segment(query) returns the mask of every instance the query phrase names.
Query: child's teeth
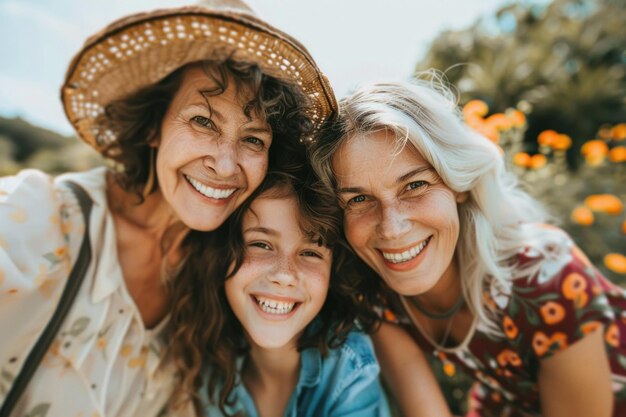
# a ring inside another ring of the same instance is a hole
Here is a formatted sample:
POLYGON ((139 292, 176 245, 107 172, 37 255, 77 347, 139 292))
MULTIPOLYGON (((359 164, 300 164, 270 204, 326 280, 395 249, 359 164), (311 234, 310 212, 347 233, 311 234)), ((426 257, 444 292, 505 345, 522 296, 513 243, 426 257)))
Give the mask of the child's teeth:
POLYGON ((292 311, 295 305, 295 302, 284 302, 260 297, 256 297, 256 300, 261 309, 265 312, 272 314, 286 314, 292 311))

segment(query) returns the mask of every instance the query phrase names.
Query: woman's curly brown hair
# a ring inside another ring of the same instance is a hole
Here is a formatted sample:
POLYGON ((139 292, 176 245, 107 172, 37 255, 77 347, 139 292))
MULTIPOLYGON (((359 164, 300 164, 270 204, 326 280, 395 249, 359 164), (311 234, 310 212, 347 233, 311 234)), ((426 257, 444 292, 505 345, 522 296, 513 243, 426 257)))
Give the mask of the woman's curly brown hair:
MULTIPOLYGON (((193 65, 200 65, 205 71, 220 87, 216 95, 226 90, 229 81, 234 82, 239 91, 251 92, 254 99, 244 106, 244 112, 255 112, 260 117, 265 119, 271 127, 273 138, 268 157, 268 169, 293 170, 305 158, 306 150, 299 140, 311 135, 313 125, 307 114, 308 99, 298 88, 261 72, 256 65, 228 61, 221 63, 206 61, 187 65, 175 71, 160 82, 137 92, 131 96, 108 105, 102 117, 108 128, 115 132, 117 140, 104 151, 104 155, 117 163, 123 169, 115 173, 115 179, 126 192, 134 193, 143 201, 142 193, 148 180, 150 160, 150 144, 159 137, 163 119, 173 98, 180 87, 185 69, 193 65)), ((200 381, 200 374, 207 337, 205 329, 222 316, 221 312, 215 308, 218 304, 207 291, 209 264, 214 255, 204 249, 206 239, 212 233, 191 231, 185 238, 181 246, 182 261, 168 282, 171 301, 170 324, 171 332, 168 353, 178 366, 180 377, 174 406, 181 405, 190 398, 195 400, 200 381)))
POLYGON ((194 269, 198 263, 185 263, 186 277, 195 277, 196 291, 188 302, 199 308, 206 319, 203 327, 199 329, 194 342, 204 347, 204 375, 198 377, 206 378, 208 387, 208 398, 217 403, 223 414, 237 377, 236 358, 245 354, 248 348, 242 327, 232 311, 225 296, 224 283, 235 274, 243 262, 246 249, 242 234, 242 220, 255 197, 268 192, 272 198, 296 197, 300 211, 300 223, 302 230, 323 245, 332 249, 333 257, 329 289, 326 301, 316 319, 314 326, 309 326, 298 341, 298 350, 313 347, 325 354, 331 348, 339 347, 357 323, 361 330, 372 331, 378 320, 370 306, 365 304, 361 293, 364 283, 358 270, 355 266, 356 259, 345 245, 342 238, 342 226, 335 198, 323 189, 308 166, 303 164, 300 169, 290 169, 280 172, 270 172, 262 184, 240 208, 216 231, 202 236, 204 241, 202 245, 195 245, 189 255, 206 260, 207 270, 194 269))

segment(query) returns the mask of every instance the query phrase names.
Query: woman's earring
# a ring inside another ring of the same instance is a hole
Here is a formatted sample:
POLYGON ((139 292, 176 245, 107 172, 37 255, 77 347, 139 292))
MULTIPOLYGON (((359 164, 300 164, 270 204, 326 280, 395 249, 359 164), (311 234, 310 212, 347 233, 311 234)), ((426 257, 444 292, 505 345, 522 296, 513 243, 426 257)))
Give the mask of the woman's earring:
POLYGON ((154 147, 150 147, 149 156, 149 163, 148 174, 146 182, 143 190, 142 195, 144 199, 148 197, 152 192, 154 187, 156 174, 155 172, 155 168, 156 152, 154 147))

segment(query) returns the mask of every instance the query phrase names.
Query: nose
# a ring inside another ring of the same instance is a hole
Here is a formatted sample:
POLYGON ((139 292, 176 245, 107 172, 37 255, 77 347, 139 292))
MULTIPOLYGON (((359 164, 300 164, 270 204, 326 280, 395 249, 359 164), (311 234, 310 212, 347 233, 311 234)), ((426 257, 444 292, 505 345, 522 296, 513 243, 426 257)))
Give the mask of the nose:
POLYGON ((377 225, 377 234, 382 238, 389 240, 396 239, 401 237, 410 230, 411 224, 407 214, 397 205, 381 205, 379 216, 379 221, 377 225))
POLYGON ((293 262, 285 257, 284 257, 276 261, 275 267, 271 273, 268 278, 272 283, 282 287, 286 287, 295 286, 298 280, 297 275, 297 269, 293 262))
POLYGON ((229 141, 218 140, 211 152, 205 156, 203 162, 205 167, 212 171, 220 177, 225 178, 231 177, 239 172, 238 150, 236 144, 229 141))

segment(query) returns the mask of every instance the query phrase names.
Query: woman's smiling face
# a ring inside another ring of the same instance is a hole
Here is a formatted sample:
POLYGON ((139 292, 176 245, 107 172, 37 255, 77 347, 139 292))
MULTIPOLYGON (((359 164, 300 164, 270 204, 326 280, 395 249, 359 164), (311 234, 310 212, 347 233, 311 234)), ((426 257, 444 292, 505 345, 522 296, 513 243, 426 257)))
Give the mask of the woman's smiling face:
POLYGON ((403 295, 414 295, 423 294, 433 288, 451 267, 459 234, 459 220, 457 204, 465 199, 466 194, 454 192, 445 184, 431 165, 409 144, 400 149, 394 133, 386 131, 380 131, 371 134, 357 135, 347 140, 333 156, 333 167, 337 180, 337 191, 344 210, 344 226, 347 239, 357 254, 395 291, 403 295))
POLYGON ((190 228, 203 231, 214 230, 257 188, 265 176, 268 164, 268 153, 272 140, 272 133, 269 124, 254 112, 245 112, 246 105, 252 98, 251 93, 230 78, 226 90, 216 95, 219 85, 199 66, 193 66, 185 70, 180 87, 170 105, 162 123, 160 138, 155 144, 158 148, 156 169, 161 192, 179 219, 190 228))

